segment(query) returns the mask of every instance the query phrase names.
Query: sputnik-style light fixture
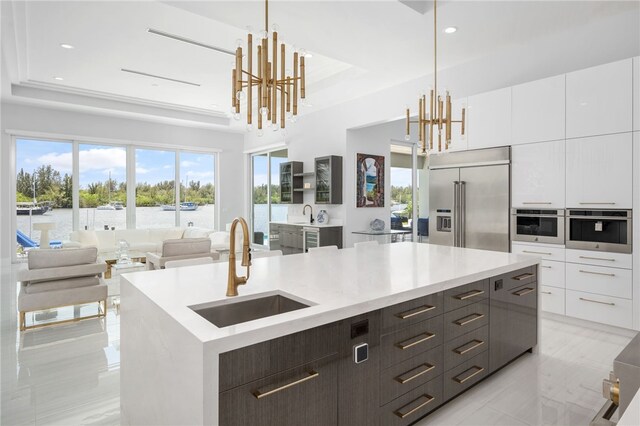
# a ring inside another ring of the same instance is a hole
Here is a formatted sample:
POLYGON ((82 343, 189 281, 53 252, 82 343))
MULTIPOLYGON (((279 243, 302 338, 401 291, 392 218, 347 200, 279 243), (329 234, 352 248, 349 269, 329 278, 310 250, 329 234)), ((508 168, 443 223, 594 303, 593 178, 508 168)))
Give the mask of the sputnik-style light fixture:
POLYGON ((451 133, 452 123, 461 123, 461 134, 464 135, 465 129, 465 108, 462 108, 462 113, 461 120, 452 120, 452 112, 451 97, 447 90, 444 98, 438 93, 437 82, 437 8, 436 0, 434 0, 433 15, 434 13, 434 87, 430 92, 429 113, 427 114, 426 94, 419 97, 418 120, 411 120, 410 115, 410 109, 406 108, 406 139, 410 140, 410 128, 412 123, 418 124, 419 132, 419 142, 422 148, 422 152, 426 154, 434 151, 434 128, 437 128, 437 152, 442 152, 443 148, 442 143, 442 133, 444 127, 445 139, 444 149, 447 150, 451 142, 451 133))
POLYGON ((265 28, 260 34, 261 40, 257 47, 257 75, 253 75, 253 35, 248 33, 246 58, 247 69, 243 69, 243 59, 242 40, 239 40, 235 55, 235 66, 232 72, 232 112, 236 120, 241 120, 241 101, 246 100, 246 110, 247 130, 251 129, 253 122, 253 88, 257 87, 257 120, 258 136, 262 135, 264 121, 274 129, 285 128, 286 117, 294 121, 298 113, 298 99, 305 99, 305 51, 301 49, 293 51, 293 76, 285 69, 286 49, 284 44, 278 45, 278 33, 276 24, 272 29, 272 56, 269 62, 268 0, 265 0, 265 28))

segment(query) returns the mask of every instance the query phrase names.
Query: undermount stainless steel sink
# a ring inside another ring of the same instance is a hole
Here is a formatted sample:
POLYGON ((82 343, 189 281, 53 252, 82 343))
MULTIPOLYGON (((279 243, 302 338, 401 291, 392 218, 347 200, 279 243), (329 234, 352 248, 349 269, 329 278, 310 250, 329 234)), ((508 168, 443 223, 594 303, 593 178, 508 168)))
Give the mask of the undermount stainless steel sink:
POLYGON ((308 305, 278 294, 244 301, 208 307, 189 307, 195 312, 219 328, 225 327, 245 322, 289 312, 309 307, 308 305))

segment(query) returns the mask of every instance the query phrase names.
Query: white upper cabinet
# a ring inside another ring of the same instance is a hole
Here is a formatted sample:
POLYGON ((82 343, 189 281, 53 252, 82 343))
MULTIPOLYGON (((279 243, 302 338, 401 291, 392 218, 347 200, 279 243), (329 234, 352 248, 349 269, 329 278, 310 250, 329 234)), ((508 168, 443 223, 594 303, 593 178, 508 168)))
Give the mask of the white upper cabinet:
POLYGON ((565 139, 565 75, 561 75, 512 87, 512 144, 517 144, 565 139))
POLYGON ((468 97, 468 130, 469 134, 467 139, 468 149, 475 149, 511 145, 511 87, 468 97))
POLYGON ((512 207, 525 207, 539 209, 548 208, 561 209, 565 208, 565 140, 512 146, 512 207))
MULTIPOLYGON (((461 123, 452 123, 451 142, 449 147, 449 151, 463 151, 468 149, 467 143, 468 137, 469 112, 467 109, 466 112, 465 134, 461 135, 461 123)), ((462 116, 462 108, 467 108, 467 97, 459 99, 452 100, 452 120, 461 120, 462 116)))
POLYGON ((640 57, 635 57, 633 60, 633 130, 640 130, 640 57))
POLYGON ((609 134, 623 132, 628 132, 632 130, 632 58, 624 60, 566 74, 566 137, 571 138, 609 134))
POLYGON ((566 140, 566 208, 601 208, 608 209, 617 208, 632 209, 632 133, 618 134, 570 140, 566 140))

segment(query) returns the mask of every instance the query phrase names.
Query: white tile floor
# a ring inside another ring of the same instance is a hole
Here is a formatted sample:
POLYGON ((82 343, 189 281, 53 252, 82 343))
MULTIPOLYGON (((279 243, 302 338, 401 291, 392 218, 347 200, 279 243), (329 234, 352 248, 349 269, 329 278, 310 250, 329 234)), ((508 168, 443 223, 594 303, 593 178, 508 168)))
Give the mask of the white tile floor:
MULTIPOLYGON (((0 424, 5 425, 115 425, 119 424, 119 348, 119 318, 111 307, 106 320, 95 319, 20 333, 16 332, 15 320, 8 314, 16 308, 4 298, 2 305, 1 409, 0 424)), ((419 425, 587 425, 604 401, 600 394, 602 379, 608 376, 613 360, 635 333, 628 331, 577 322, 569 323, 543 317, 541 321, 542 339, 539 354, 526 355, 420 422, 419 425)))

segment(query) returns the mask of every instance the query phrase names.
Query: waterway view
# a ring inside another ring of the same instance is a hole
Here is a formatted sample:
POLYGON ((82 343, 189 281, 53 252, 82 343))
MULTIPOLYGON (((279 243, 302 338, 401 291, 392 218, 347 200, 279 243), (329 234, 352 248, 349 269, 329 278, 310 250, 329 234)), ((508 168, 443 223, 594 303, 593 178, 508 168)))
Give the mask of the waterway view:
MULTIPOLYGON (((37 242, 40 238, 40 232, 32 230, 32 224, 50 222, 55 224, 55 229, 49 232, 51 240, 68 240, 72 229, 72 209, 54 209, 42 215, 30 216, 17 215, 17 229, 37 242)), ((102 210, 83 208, 79 210, 79 229, 104 229, 104 226, 113 227, 120 229, 126 229, 126 210, 102 210)), ((163 211, 161 207, 136 207, 136 220, 137 228, 146 228, 169 227, 175 226, 175 211, 163 211)), ((180 211, 180 226, 187 227, 190 221, 194 226, 210 229, 215 229, 215 205, 211 204, 198 207, 196 211, 180 211)), ((254 206, 254 231, 268 234, 268 204, 259 204, 254 206)), ((272 205, 272 220, 286 220, 288 205, 272 205)), ((226 224, 221 223, 220 228, 224 230, 226 224)))

